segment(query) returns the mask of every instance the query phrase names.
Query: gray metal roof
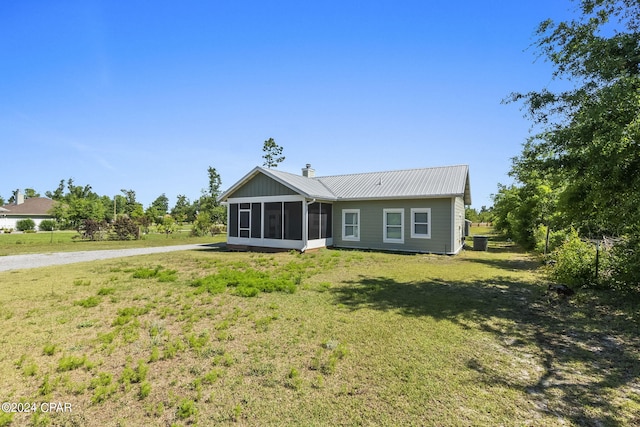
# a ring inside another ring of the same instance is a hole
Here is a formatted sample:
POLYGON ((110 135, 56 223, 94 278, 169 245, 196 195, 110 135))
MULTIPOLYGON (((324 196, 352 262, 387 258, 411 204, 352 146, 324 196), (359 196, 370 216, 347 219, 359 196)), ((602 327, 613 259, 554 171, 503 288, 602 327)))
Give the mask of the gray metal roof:
POLYGON ((327 200, 357 200, 380 199, 424 198, 463 196, 465 204, 471 205, 468 165, 463 165, 353 174, 310 178, 286 172, 259 167, 255 168, 220 196, 222 200, 246 183, 258 173, 264 174, 306 197, 327 200))
POLYGON ((310 178, 286 172, 271 169, 259 168, 262 172, 278 181, 288 187, 308 197, 314 198, 334 200, 336 197, 330 189, 326 187, 320 179, 316 178, 310 178))
POLYGON ((389 171, 321 177, 316 178, 332 191, 337 199, 355 200, 362 199, 415 198, 436 197, 441 197, 459 195, 464 196, 466 204, 471 204, 468 169, 467 165, 389 171))

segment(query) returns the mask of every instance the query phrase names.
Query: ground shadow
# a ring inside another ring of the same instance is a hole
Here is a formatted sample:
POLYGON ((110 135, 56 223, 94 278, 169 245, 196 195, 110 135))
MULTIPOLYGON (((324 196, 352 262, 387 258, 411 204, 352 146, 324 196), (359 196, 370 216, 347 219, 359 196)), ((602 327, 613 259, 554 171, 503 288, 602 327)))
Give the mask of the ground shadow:
MULTIPOLYGON (((448 282, 436 280, 412 282, 400 282, 388 277, 360 276, 357 280, 331 290, 336 302, 351 310, 370 309, 387 311, 394 310, 408 316, 424 316, 456 322, 465 327, 479 327, 500 337, 499 341, 504 342, 503 331, 495 330, 487 320, 495 318, 508 319, 521 326, 511 333, 506 345, 515 346, 533 343, 537 346, 544 370, 541 376, 523 388, 522 384, 511 383, 489 367, 477 367, 487 383, 503 383, 532 395, 532 401, 540 401, 539 410, 570 420, 578 425, 618 426, 623 424, 615 417, 619 403, 609 402, 602 391, 607 388, 630 387, 640 388, 640 384, 634 384, 640 374, 640 339, 627 328, 621 331, 613 329, 612 324, 622 320, 613 318, 615 310, 604 310, 595 306, 582 306, 546 294, 543 287, 519 281, 507 276, 475 282, 448 282), (578 364, 587 370, 577 376, 570 371, 578 364)), ((467 260, 488 263, 508 270, 531 268, 529 264, 520 265, 501 261, 467 260)), ((467 365, 473 370, 476 362, 470 360, 467 365)), ((640 424, 640 413, 636 418, 640 424)))

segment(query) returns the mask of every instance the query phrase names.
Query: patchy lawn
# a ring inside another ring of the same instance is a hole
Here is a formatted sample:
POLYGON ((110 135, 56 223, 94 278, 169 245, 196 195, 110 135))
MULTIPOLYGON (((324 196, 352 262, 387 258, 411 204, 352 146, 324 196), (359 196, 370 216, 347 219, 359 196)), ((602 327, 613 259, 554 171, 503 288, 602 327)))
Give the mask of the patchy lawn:
POLYGON ((466 251, 455 257, 329 250, 305 254, 286 253, 274 254, 234 253, 211 249, 0 273, 0 346, 0 401, 37 403, 35 413, 0 414, 0 425, 209 425, 218 424, 263 425, 524 425, 531 426, 582 425, 618 426, 640 424, 640 351, 637 298, 580 292, 568 302, 547 295, 535 259, 493 236, 488 252, 466 251), (40 402, 61 402, 60 412, 43 411, 40 402))

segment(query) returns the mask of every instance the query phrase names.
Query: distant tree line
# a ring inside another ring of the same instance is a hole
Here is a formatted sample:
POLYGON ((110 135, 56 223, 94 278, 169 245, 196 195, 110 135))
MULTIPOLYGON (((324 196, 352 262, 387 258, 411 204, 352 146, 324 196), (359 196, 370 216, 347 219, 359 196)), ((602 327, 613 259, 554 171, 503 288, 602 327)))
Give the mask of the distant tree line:
POLYGON ((570 89, 558 93, 547 90, 512 94, 508 101, 523 103, 527 113, 539 131, 528 139, 519 156, 514 159, 510 174, 517 181, 513 186, 500 185, 494 197, 494 226, 525 247, 549 254, 553 279, 578 286, 598 286, 640 290, 640 3, 636 0, 578 0, 580 16, 563 22, 545 21, 538 26, 536 45, 541 55, 555 67, 553 76, 572 85, 570 89))
MULTIPOLYGON (((136 192, 131 189, 122 189, 120 194, 111 197, 97 194, 90 185, 76 185, 73 179, 61 180, 55 190, 45 192, 45 196, 58 202, 50 213, 55 219, 55 223, 45 222, 45 228, 72 229, 78 231, 82 238, 93 240, 107 238, 122 240, 140 238, 140 231, 147 234, 152 226, 159 232, 169 234, 177 230, 179 224, 193 223, 191 234, 198 235, 212 234, 221 232, 226 224, 226 208, 218 203, 221 190, 221 178, 215 168, 208 167, 209 186, 202 190, 200 197, 192 202, 184 195, 178 195, 175 205, 170 209, 168 197, 164 193, 157 197, 146 209, 136 199, 136 192)), ((25 198, 41 197, 34 189, 27 188, 24 192, 25 198)), ((9 198, 8 203, 13 203, 17 196, 17 191, 9 198)), ((0 197, 0 204, 4 204, 4 199, 0 197)))

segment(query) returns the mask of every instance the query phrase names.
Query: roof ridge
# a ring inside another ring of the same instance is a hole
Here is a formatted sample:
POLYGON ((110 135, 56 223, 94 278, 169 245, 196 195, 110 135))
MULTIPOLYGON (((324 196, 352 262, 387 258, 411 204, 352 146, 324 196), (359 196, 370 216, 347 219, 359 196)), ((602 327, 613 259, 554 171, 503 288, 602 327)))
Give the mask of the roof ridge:
POLYGON ((348 173, 344 174, 330 175, 315 177, 314 179, 330 178, 337 177, 359 175, 378 174, 383 173, 387 173, 402 172, 423 170, 438 169, 445 169, 464 166, 468 168, 470 166, 467 164, 457 164, 455 165, 442 166, 424 167, 420 168, 416 167, 417 168, 400 169, 380 171, 376 171, 355 173, 348 173))

